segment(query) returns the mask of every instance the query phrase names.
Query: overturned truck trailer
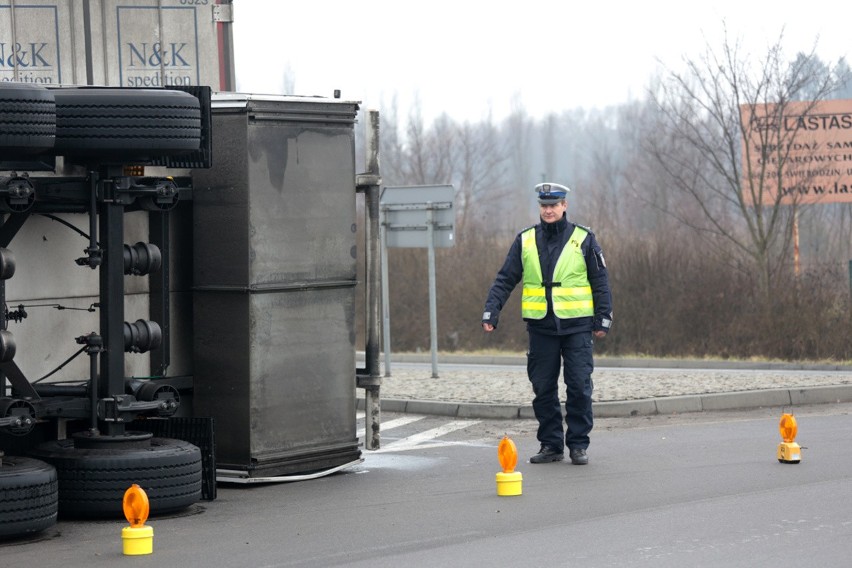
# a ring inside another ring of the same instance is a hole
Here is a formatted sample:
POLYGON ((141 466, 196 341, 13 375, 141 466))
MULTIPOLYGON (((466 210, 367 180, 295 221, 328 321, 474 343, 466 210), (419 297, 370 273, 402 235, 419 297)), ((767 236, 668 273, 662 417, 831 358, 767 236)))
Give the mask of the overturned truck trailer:
MULTIPOLYGON (((122 494, 134 482, 147 491, 153 514, 175 511, 215 495, 216 479, 244 480, 309 473, 343 467, 361 458, 355 430, 355 385, 377 390, 377 194, 378 172, 356 175, 354 127, 360 104, 335 98, 246 95, 219 90, 232 84, 227 28, 230 4, 194 5, 177 19, 166 11, 188 6, 154 1, 32 1, 0 7, 0 45, 42 29, 27 23, 36 8, 73 27, 85 19, 85 40, 62 50, 64 38, 55 42, 57 68, 39 82, 15 69, 0 78, 0 449, 0 537, 37 532, 55 523, 58 515, 120 518, 122 494), (160 60, 143 89, 135 85, 120 53, 130 32, 121 27, 131 26, 136 37, 173 38, 172 63, 197 62, 187 86, 160 60), (355 369, 356 264, 367 253, 367 369, 355 369), (366 194, 367 247, 356 241, 356 195, 366 194), (219 66, 201 64, 200 46, 208 40, 218 47, 219 66), (99 86, 64 83, 69 73, 99 86), (21 508, 21 490, 33 497, 21 508)), ((36 53, 49 62, 52 44, 45 38, 36 53)))
POLYGON ((194 413, 216 417, 217 464, 220 474, 272 476, 341 465, 359 458, 355 433, 355 295, 357 250, 355 209, 356 181, 353 127, 358 104, 332 100, 234 95, 222 95, 214 101, 213 168, 194 173, 193 213, 194 413))

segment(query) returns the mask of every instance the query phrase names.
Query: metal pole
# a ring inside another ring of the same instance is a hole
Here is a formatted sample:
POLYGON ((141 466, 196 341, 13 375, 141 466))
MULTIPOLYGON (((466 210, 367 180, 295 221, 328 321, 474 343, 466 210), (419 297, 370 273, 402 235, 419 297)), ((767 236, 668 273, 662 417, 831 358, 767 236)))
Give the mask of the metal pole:
POLYGON ((381 417, 380 396, 381 374, 379 366, 379 344, 380 338, 379 327, 380 305, 381 295, 378 289, 380 276, 379 215, 379 186, 373 185, 367 191, 367 206, 368 214, 367 233, 368 237, 367 256, 367 302, 368 306, 367 317, 367 340, 365 352, 365 358, 369 375, 368 384, 364 384, 365 392, 365 449, 376 450, 380 448, 380 429, 381 417))
POLYGON ((798 215, 798 209, 794 205, 793 212, 793 225, 792 229, 793 237, 794 259, 794 274, 797 279, 800 275, 800 259, 799 238, 798 215))
POLYGON ((438 378, 437 359, 437 325, 435 259, 434 232, 434 210, 431 202, 427 203, 428 259, 429 285, 430 325, 431 347, 432 378, 438 378))
POLYGON ((366 376, 357 376, 356 386, 365 389, 365 449, 376 450, 380 448, 380 434, 381 412, 380 397, 381 375, 379 367, 379 359, 381 334, 379 329, 381 313, 381 258, 379 209, 381 179, 379 169, 379 112, 371 109, 368 113, 369 124, 366 134, 367 158, 367 172, 356 177, 356 185, 365 191, 365 204, 367 212, 366 233, 367 244, 366 265, 366 273, 367 286, 366 301, 367 305, 366 330, 367 337, 365 350, 366 376))
POLYGON ((391 377, 391 349, 390 328, 389 305, 389 287, 388 264, 387 241, 386 212, 383 208, 381 214, 381 280, 382 302, 382 312, 383 319, 382 324, 383 340, 384 362, 384 377, 391 377))
POLYGON ((379 186, 371 186, 367 189, 366 196, 367 220, 366 233, 368 241, 366 254, 367 288, 366 294, 367 308, 366 320, 367 332, 365 351, 365 357, 368 371, 371 377, 380 377, 380 371, 379 367, 380 337, 381 292, 380 288, 381 269, 379 265, 381 261, 380 253, 379 196, 379 186))

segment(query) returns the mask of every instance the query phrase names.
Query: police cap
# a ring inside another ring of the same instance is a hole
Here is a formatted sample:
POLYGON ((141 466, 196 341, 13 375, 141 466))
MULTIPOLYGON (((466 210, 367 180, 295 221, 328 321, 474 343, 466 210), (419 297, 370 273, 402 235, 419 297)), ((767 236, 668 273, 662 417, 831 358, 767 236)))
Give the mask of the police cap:
POLYGON ((555 204, 565 199, 567 194, 570 190, 567 186, 549 182, 544 182, 535 186, 534 190, 538 195, 538 202, 541 204, 555 204))

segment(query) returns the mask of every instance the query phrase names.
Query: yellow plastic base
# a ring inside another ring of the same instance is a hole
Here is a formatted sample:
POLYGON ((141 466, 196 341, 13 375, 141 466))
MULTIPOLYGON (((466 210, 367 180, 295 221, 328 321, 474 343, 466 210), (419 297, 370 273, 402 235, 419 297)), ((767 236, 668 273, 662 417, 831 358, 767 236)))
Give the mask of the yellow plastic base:
POLYGON ((513 496, 522 494, 522 474, 519 472, 512 472, 508 473, 502 472, 496 473, 497 494, 500 496, 513 496))
POLYGON ((778 461, 784 463, 799 463, 801 459, 801 450, 799 445, 794 442, 783 442, 778 445, 777 455, 778 461))
POLYGON ((144 526, 138 528, 126 527, 122 529, 123 553, 126 555, 144 555, 153 553, 153 527, 142 525, 144 526))

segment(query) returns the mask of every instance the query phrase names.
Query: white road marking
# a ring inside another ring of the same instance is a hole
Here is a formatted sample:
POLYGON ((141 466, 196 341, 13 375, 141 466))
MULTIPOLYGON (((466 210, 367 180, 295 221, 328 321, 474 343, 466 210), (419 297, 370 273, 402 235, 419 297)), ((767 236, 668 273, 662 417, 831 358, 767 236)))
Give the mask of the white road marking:
POLYGON ((450 433, 479 423, 481 421, 469 420, 453 421, 442 426, 418 433, 391 443, 375 452, 391 452, 404 451, 414 449, 439 447, 460 444, 457 442, 435 442, 435 439, 450 433), (433 443, 426 444, 428 441, 433 443))
POLYGON ((369 455, 373 453, 381 453, 385 451, 390 452, 402 452, 414 450, 421 450, 454 446, 474 447, 485 448, 496 448, 495 443, 488 443, 473 441, 436 441, 438 442, 416 444, 411 446, 396 447, 392 444, 375 451, 366 450, 364 455, 369 455))
MULTIPOLYGON (((417 421, 426 417, 424 416, 405 416, 395 419, 380 423, 380 432, 400 427, 417 421)), ((356 433, 356 438, 363 438, 367 430, 365 428, 359 428, 356 433)), ((359 416, 359 418, 363 418, 363 416, 359 416)))

